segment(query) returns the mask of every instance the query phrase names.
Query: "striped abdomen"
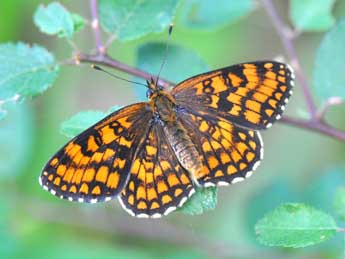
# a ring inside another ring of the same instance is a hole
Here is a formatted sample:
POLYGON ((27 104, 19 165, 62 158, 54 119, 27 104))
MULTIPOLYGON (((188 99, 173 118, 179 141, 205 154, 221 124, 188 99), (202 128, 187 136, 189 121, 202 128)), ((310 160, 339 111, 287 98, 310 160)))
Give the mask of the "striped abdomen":
POLYGON ((190 174, 193 179, 198 178, 199 173, 202 169, 202 164, 199 153, 196 148, 191 139, 182 125, 179 122, 176 121, 165 124, 164 129, 165 134, 168 139, 171 146, 175 153, 177 158, 184 169, 185 168, 190 174))

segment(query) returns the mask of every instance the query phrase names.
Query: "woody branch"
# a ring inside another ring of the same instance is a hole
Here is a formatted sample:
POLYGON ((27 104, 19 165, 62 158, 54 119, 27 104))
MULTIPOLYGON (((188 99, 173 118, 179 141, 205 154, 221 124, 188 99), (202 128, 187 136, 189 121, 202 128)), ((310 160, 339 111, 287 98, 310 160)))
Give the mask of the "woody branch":
MULTIPOLYGON (((261 0, 262 4, 271 20, 280 38, 291 64, 295 71, 296 77, 300 85, 303 92, 310 117, 309 119, 302 119, 289 116, 285 116, 280 120, 284 124, 311 131, 331 137, 340 140, 345 141, 345 132, 332 126, 325 122, 325 116, 327 109, 332 105, 340 103, 338 102, 329 102, 319 111, 318 111, 313 99, 310 89, 309 83, 305 74, 302 68, 291 37, 291 33, 288 33, 289 30, 278 14, 271 0, 261 0)), ((74 60, 69 62, 70 64, 89 63, 93 63, 110 67, 141 78, 148 80, 154 76, 140 69, 130 66, 110 57, 108 54, 107 49, 102 42, 97 9, 97 0, 90 0, 90 7, 92 20, 91 25, 95 36, 96 54, 90 54, 80 53, 75 56, 74 60)), ((159 83, 160 84, 165 87, 175 85, 167 80, 160 78, 159 83)))

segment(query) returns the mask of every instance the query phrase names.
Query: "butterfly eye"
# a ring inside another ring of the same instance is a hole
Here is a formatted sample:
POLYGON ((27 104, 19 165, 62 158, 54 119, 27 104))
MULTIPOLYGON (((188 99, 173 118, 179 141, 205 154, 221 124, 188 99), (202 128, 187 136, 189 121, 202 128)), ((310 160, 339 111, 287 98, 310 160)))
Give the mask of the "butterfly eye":
POLYGON ((152 95, 153 91, 150 89, 148 89, 146 93, 146 97, 149 99, 152 95))

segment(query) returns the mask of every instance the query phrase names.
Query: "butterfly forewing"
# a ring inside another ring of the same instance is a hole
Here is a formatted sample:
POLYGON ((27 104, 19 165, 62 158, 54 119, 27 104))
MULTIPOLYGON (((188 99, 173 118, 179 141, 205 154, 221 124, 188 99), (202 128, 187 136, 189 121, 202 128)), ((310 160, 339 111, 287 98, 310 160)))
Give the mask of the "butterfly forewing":
POLYGON ((159 217, 167 214, 183 204, 194 192, 192 181, 188 172, 182 168, 169 144, 160 124, 155 124, 150 126, 150 130, 142 144, 138 148, 138 152, 134 158, 132 167, 130 171, 130 177, 127 185, 122 192, 119 198, 122 205, 130 214, 140 217, 159 217))
POLYGON ((278 119, 279 119, 292 92, 293 78, 292 70, 286 65, 281 63, 270 61, 261 61, 259 62, 245 63, 236 65, 213 71, 190 78, 177 85, 172 91, 178 105, 197 111, 203 111, 223 118, 240 126, 255 130, 259 130, 269 127, 278 119))
POLYGON ((117 195, 123 188, 127 182, 132 159, 133 159, 136 148, 148 129, 144 127, 138 127, 138 125, 147 125, 152 117, 152 112, 147 107, 148 103, 137 103, 119 110, 108 116, 73 139, 69 142, 51 158, 44 168, 40 178, 40 182, 44 189, 61 198, 82 202, 94 202, 108 200, 117 195))

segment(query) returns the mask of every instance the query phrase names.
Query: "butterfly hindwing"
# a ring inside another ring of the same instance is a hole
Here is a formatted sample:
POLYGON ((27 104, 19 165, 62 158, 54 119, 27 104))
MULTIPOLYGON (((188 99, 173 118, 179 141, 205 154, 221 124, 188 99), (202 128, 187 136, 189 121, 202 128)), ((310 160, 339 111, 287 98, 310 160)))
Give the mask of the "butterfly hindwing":
POLYGON ((192 181, 188 172, 182 168, 169 144, 160 124, 156 123, 151 126, 146 138, 139 148, 131 167, 129 180, 127 185, 121 193, 119 199, 122 205, 131 215, 139 217, 158 217, 166 215, 180 206, 194 193, 192 181))
POLYGON ((178 105, 193 109, 197 108, 206 112, 214 114, 243 127, 255 130, 259 130, 269 127, 280 117, 291 94, 294 76, 291 69, 286 65, 281 63, 270 61, 261 61, 257 62, 244 63, 205 73, 188 79, 177 85, 172 91, 178 105))
POLYGON ((97 202, 111 199, 121 191, 127 182, 132 159, 137 146, 145 133, 145 128, 141 128, 136 125, 141 124, 148 124, 152 116, 152 112, 148 109, 146 103, 137 103, 119 110, 108 116, 73 139, 69 142, 53 156, 44 168, 39 180, 44 189, 61 198, 73 201, 86 202, 97 202))
POLYGON ((230 123, 222 118, 217 118, 206 115, 196 115, 186 112, 179 113, 179 118, 189 133, 194 143, 202 156, 203 166, 202 174, 197 179, 198 183, 205 187, 217 185, 224 185, 241 181, 249 177, 259 164, 263 156, 263 149, 261 137, 259 132, 242 128, 230 123))

